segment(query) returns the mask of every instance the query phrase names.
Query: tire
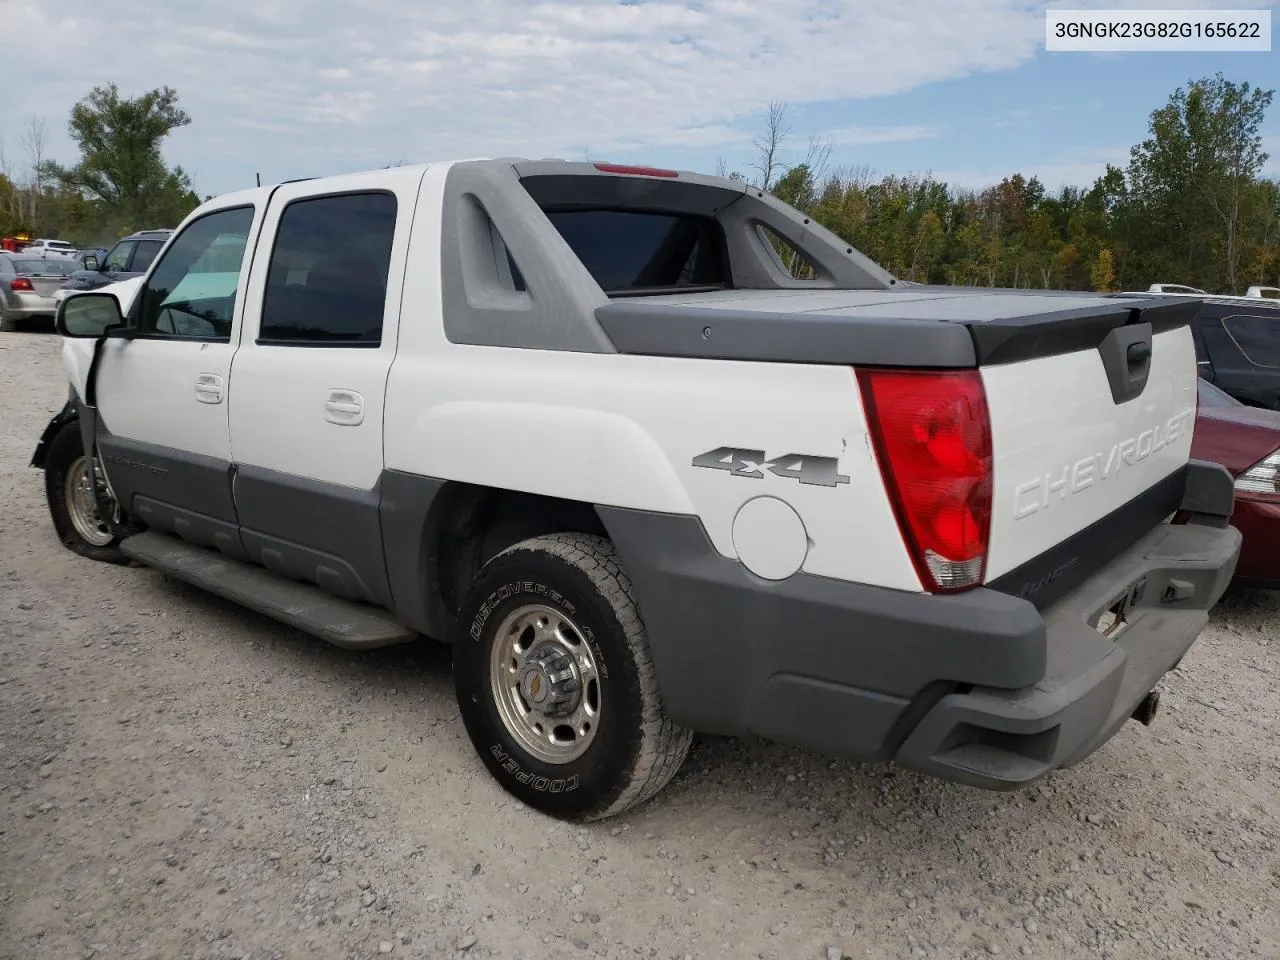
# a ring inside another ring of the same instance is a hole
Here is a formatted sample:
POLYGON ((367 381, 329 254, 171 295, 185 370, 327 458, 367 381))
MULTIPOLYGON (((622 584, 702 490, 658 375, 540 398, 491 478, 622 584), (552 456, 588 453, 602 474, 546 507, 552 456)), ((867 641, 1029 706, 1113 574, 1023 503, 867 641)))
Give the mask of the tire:
POLYGON ((644 803, 664 788, 681 766, 689 750, 693 732, 674 725, 664 711, 652 660, 630 583, 609 540, 585 534, 557 534, 532 538, 512 546, 486 563, 462 599, 453 646, 456 696, 467 734, 488 770, 505 790, 529 806, 563 821, 582 822, 604 819, 644 803), (516 712, 540 695, 547 702, 566 697, 554 717, 530 708, 526 715, 542 725, 543 736, 516 712), (556 745, 547 734, 555 729, 563 734, 556 745), (573 743, 565 746, 564 735, 573 730, 573 743), (519 698, 509 691, 519 685, 519 698))
POLYGON ((74 420, 62 427, 49 445, 45 467, 45 484, 47 501, 55 530, 59 538, 68 549, 82 556, 102 562, 126 565, 132 563, 118 548, 119 540, 103 528, 93 537, 85 527, 97 518, 96 511, 89 517, 86 509, 78 504, 71 488, 76 485, 76 478, 87 466, 78 420, 74 420))
POLYGON ((2 303, 0 303, 0 332, 15 332, 17 329, 17 320, 9 317, 2 303))

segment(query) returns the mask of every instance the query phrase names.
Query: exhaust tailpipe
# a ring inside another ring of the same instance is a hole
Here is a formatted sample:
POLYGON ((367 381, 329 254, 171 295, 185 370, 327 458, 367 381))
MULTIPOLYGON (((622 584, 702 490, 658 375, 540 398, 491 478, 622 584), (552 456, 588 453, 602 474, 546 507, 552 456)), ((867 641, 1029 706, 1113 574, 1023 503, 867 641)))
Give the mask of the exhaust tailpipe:
POLYGON ((1144 725, 1149 726, 1153 723, 1159 707, 1160 695, 1158 691, 1152 690, 1139 703, 1131 715, 1131 719, 1136 720, 1144 725))

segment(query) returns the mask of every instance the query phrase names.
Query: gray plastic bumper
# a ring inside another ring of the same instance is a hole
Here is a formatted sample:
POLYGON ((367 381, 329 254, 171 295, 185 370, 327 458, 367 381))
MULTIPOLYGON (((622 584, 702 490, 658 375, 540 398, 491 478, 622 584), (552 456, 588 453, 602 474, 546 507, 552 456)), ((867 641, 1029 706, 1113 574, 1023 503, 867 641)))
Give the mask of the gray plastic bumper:
POLYGON ((896 753, 897 762, 922 772, 990 789, 1007 789, 1033 782, 1051 771, 1080 762, 1110 738, 1166 673, 1179 663, 1207 623, 1208 611, 1224 592, 1234 571, 1242 539, 1232 526, 1191 524, 1160 527, 1045 612, 1048 657, 1045 676, 1033 686, 1016 692, 980 687, 945 695, 917 722, 896 753), (1097 627, 1105 614, 1109 621, 1119 607, 1122 623, 1112 635, 1104 636, 1097 627))
POLYGON ((893 761, 941 777, 993 789, 1011 789, 1085 757, 1108 739, 1191 646, 1233 575, 1242 540, 1228 522, 1233 508, 1232 477, 1219 465, 1194 462, 1173 478, 1126 551, 1097 561, 1098 542, 1135 523, 1132 505, 1099 524, 1091 546, 1061 545, 1098 569, 1041 608, 1014 592, 986 587, 948 596, 912 593, 800 574, 778 582, 764 581, 715 550, 696 517, 596 507, 635 587, 665 706, 674 721, 702 733, 766 738, 863 761, 893 761), (1100 617, 1123 601, 1124 628, 1106 637, 1096 629, 1100 617), (1185 525, 1158 522, 1175 511, 1188 521, 1185 525))

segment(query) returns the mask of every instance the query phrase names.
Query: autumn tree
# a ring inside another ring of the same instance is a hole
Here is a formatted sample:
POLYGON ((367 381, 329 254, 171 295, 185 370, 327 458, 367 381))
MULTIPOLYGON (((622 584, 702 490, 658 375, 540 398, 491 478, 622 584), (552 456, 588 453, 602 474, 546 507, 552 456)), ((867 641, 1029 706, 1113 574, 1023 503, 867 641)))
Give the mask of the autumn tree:
POLYGON ((1109 249, 1103 248, 1099 253, 1090 270, 1090 281, 1093 291, 1105 292, 1113 290, 1115 283, 1115 273, 1113 255, 1109 249))

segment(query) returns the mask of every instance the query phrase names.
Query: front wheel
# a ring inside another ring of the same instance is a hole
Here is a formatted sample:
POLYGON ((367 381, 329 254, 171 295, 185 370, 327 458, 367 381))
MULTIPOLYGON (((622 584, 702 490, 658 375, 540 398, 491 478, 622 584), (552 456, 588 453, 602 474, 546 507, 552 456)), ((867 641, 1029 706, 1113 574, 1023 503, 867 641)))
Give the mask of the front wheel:
MULTIPOLYGON (((99 561, 126 565, 131 562, 118 548, 119 541, 101 517, 95 501, 88 457, 84 453, 79 421, 73 420, 62 427, 49 445, 45 467, 45 483, 47 500, 54 527, 63 544, 77 554, 99 561)), ((100 488, 101 498, 106 505, 115 506, 110 494, 103 484, 100 488)))
POLYGON ((557 534, 524 540, 487 562, 463 599, 454 646, 455 689, 465 729, 489 771, 507 791, 531 807, 561 819, 580 822, 607 818, 649 800, 671 780, 687 755, 693 733, 675 725, 665 714, 649 649, 629 581, 607 539, 581 534, 557 534))

